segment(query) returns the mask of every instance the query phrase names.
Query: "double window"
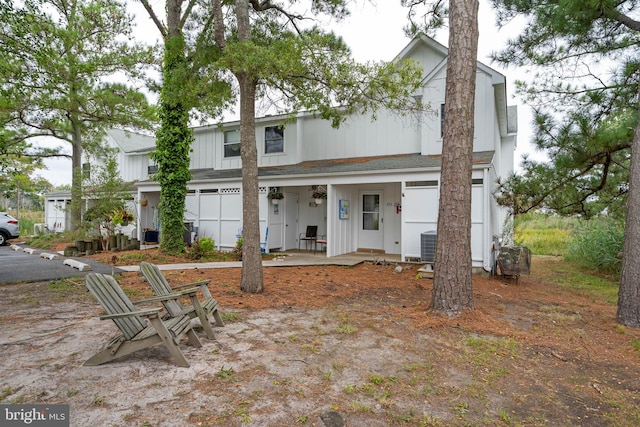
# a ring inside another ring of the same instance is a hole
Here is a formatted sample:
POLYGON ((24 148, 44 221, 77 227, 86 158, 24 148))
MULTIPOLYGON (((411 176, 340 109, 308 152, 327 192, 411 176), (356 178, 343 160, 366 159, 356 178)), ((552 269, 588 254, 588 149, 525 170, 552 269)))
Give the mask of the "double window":
MULTIPOLYGON (((284 153, 284 128, 277 126, 269 126, 265 128, 265 154, 276 153, 284 153)), ((239 157, 240 155, 240 133, 238 129, 224 132, 224 158, 239 157)))

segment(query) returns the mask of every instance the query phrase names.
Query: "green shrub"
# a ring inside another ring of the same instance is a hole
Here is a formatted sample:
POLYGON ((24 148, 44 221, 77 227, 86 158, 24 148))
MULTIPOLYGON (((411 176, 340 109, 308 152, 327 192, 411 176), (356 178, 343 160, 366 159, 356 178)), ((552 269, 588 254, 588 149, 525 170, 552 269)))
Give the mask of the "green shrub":
POLYGON ((585 268, 596 270, 609 274, 619 275, 620 271, 624 237, 624 223, 608 219, 599 219, 588 221, 580 222, 575 229, 569 242, 565 259, 585 268))
POLYGON ((193 260, 198 260, 204 258, 211 257, 215 252, 215 241, 212 239, 207 237, 203 237, 193 243, 191 247, 186 249, 186 257, 193 260))

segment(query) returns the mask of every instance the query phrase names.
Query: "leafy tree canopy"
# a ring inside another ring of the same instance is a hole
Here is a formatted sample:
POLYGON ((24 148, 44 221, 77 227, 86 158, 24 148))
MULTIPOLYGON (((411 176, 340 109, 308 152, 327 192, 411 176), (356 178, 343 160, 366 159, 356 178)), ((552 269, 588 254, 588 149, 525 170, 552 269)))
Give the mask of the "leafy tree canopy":
POLYGON ((3 24, 3 30, 0 34, 0 49, 3 53, 0 63, 0 123, 2 146, 18 151, 17 155, 24 155, 30 145, 22 142, 35 137, 52 137, 72 145, 72 200, 71 209, 72 229, 80 224, 82 188, 80 167, 83 150, 97 148, 105 129, 116 126, 141 128, 149 127, 155 116, 144 95, 134 83, 143 81, 145 66, 154 62, 151 48, 138 46, 132 42, 132 17, 127 15, 124 3, 111 0, 26 0, 22 1, 0 0, 0 20, 3 24))
MULTIPOLYGON (((309 25, 309 17, 297 12, 305 2, 294 2, 286 9, 270 1, 252 2, 250 4, 251 33, 249 39, 239 40, 235 19, 220 20, 217 27, 214 21, 201 36, 199 42, 210 47, 216 52, 222 52, 213 66, 218 67, 221 72, 246 73, 256 79, 258 90, 256 95, 263 108, 281 114, 294 114, 299 111, 314 111, 337 127, 350 113, 374 113, 378 108, 385 107, 401 112, 413 112, 425 106, 417 106, 413 97, 420 83, 422 69, 415 62, 407 61, 400 63, 377 62, 359 63, 352 58, 350 49, 339 36, 316 25, 309 25), (216 32, 222 27, 224 36, 216 39, 216 32)), ((321 19, 320 14, 338 20, 345 19, 349 15, 348 2, 342 0, 322 1, 312 1, 312 9, 316 14, 316 19, 321 19)), ((211 11, 226 18, 232 16, 234 4, 222 2, 220 12, 211 11)), ((229 75, 228 85, 236 86, 229 75)))

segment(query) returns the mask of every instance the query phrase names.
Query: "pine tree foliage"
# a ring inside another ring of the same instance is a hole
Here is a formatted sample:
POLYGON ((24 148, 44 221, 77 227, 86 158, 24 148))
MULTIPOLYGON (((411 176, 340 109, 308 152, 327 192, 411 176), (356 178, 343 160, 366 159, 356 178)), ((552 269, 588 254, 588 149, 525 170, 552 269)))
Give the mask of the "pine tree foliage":
POLYGON ((51 155, 56 153, 29 151, 32 145, 24 142, 36 137, 52 137, 71 145, 73 174, 72 181, 72 229, 79 225, 81 209, 82 181, 80 164, 83 150, 97 146, 105 129, 113 126, 148 127, 154 113, 147 103, 146 96, 130 83, 143 76, 144 66, 153 62, 152 50, 132 44, 132 17, 127 14, 123 3, 111 0, 26 0, 22 1, 0 0, 0 21, 4 24, 0 35, 0 49, 3 53, 0 59, 0 117, 1 121, 0 148, 33 155, 51 155), (122 76, 127 79, 127 83, 121 83, 122 76))
POLYGON ((494 2, 500 24, 506 24, 518 16, 524 16, 529 23, 522 33, 509 40, 508 48, 494 54, 494 59, 504 64, 526 67, 532 70, 530 81, 517 81, 517 91, 535 111, 533 144, 548 155, 549 161, 540 161, 525 157, 522 164, 523 172, 500 183, 497 200, 517 214, 543 208, 565 215, 578 215, 588 218, 604 213, 623 218, 629 187, 630 148, 637 123, 637 101, 638 61, 636 52, 639 39, 640 23, 630 17, 638 1, 589 1, 585 2, 498 0, 494 2))
POLYGON ((639 5, 637 0, 591 0, 580 2, 557 0, 494 0, 500 22, 507 22, 517 16, 523 16, 529 24, 520 35, 510 40, 507 48, 494 56, 498 61, 509 64, 544 68, 529 82, 520 82, 519 91, 536 110, 536 145, 549 151, 550 163, 526 161, 523 176, 514 176, 503 185, 499 198, 517 213, 544 206, 564 214, 580 214, 587 217, 606 212, 625 217, 626 221, 617 317, 619 323, 640 328, 640 266, 636 260, 640 249, 640 128, 638 120, 640 97, 640 71, 637 46, 640 39, 640 23, 636 12, 639 5))

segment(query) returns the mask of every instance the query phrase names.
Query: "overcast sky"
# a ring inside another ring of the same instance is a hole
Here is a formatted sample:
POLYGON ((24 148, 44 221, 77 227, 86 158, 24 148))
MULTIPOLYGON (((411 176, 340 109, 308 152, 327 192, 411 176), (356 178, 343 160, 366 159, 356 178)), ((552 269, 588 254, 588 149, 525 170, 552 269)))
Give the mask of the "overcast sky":
MULTIPOLYGON (((386 61, 391 60, 411 41, 403 34, 403 27, 407 21, 406 17, 407 9, 400 7, 400 0, 374 0, 377 5, 373 6, 369 1, 362 1, 352 8, 352 16, 343 22, 329 24, 336 32, 342 36, 351 49, 356 60, 361 61, 386 61)), ((480 32, 478 60, 505 75, 507 80, 507 96, 509 105, 518 105, 518 147, 515 154, 516 167, 519 165, 522 153, 531 153, 535 158, 542 155, 535 153, 529 142, 531 138, 531 114, 528 107, 514 97, 513 82, 517 79, 523 79, 524 73, 514 68, 505 69, 491 62, 489 56, 491 52, 502 48, 507 38, 520 32, 515 23, 509 28, 497 30, 493 11, 486 0, 480 0, 479 22, 480 32)), ((62 159, 46 161, 49 170, 43 170, 39 173, 54 185, 71 184, 71 161, 62 159)), ((153 26, 143 10, 135 9, 141 12, 141 24, 145 28, 138 33, 147 34, 157 34, 157 29, 153 26)), ((446 46, 448 45, 448 33, 443 29, 435 38, 439 42, 446 46)))

